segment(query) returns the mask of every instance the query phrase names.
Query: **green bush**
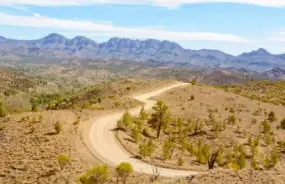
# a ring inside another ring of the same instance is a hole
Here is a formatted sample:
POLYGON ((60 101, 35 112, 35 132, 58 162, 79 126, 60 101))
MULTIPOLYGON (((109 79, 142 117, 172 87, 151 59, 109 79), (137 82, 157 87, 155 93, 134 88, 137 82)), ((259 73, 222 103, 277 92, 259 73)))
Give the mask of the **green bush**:
POLYGON ((133 168, 130 163, 124 162, 123 162, 116 167, 117 179, 122 181, 123 184, 126 184, 126 182, 129 177, 133 171, 133 168))
POLYGON ((147 144, 145 141, 139 145, 139 154, 145 158, 146 156, 150 156, 154 153, 155 149, 155 146, 153 142, 151 141, 153 140, 149 140, 149 141, 147 144))
POLYGON ((228 118, 228 122, 229 124, 233 124, 233 126, 236 122, 236 118, 235 115, 230 115, 228 118))
POLYGON ((4 103, 0 101, 0 117, 6 117, 8 113, 7 112, 6 105, 5 107, 4 103))
POLYGON ((65 168, 63 167, 68 164, 70 160, 70 157, 68 156, 62 155, 60 155, 56 157, 61 168, 61 169, 65 168))
POLYGON ((268 116, 268 120, 271 122, 277 121, 277 118, 274 112, 272 111, 271 111, 268 116))
POLYGON ((259 170, 260 169, 255 159, 253 158, 251 162, 251 167, 255 170, 259 170))
POLYGON ((269 124, 267 120, 265 120, 261 122, 261 126, 262 132, 266 134, 269 133, 270 133, 270 132, 272 128, 270 124, 269 124))
POLYGON ((175 146, 176 146, 174 142, 170 141, 165 141, 163 146, 162 153, 162 158, 166 160, 166 159, 170 160, 172 157, 174 150, 175 146))
POLYGON ((58 134, 62 131, 62 123, 58 121, 57 121, 55 125, 55 129, 57 135, 58 134))
POLYGON ((117 126, 119 127, 117 128, 125 129, 127 132, 132 125, 132 122, 134 118, 132 116, 127 110, 123 115, 121 119, 119 120, 117 126))
POLYGON ((280 122, 281 125, 281 127, 284 131, 285 129, 285 118, 280 122))
POLYGON ((246 167, 246 158, 244 154, 243 153, 239 156, 238 160, 238 164, 241 170, 242 169, 246 167))
POLYGON ((177 165, 180 166, 182 166, 184 162, 182 157, 179 157, 177 161, 177 165))
POLYGON ((106 165, 102 166, 98 166, 90 169, 82 176, 78 179, 81 184, 101 184, 107 182, 109 178, 109 171, 108 166, 104 166, 106 165))
POLYGON ((140 111, 139 118, 141 120, 147 120, 147 119, 149 115, 145 110, 144 106, 143 106, 140 111))
POLYGON ((140 131, 139 130, 138 126, 136 126, 133 131, 131 135, 131 136, 134 140, 136 143, 140 141, 142 136, 141 135, 140 131))

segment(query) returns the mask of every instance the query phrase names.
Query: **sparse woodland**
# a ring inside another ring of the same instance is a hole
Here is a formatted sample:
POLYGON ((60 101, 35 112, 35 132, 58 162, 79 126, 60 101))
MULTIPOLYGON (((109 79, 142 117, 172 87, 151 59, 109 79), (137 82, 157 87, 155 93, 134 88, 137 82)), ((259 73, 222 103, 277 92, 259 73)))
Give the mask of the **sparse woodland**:
MULTIPOLYGON (((112 79, 118 72, 118 66, 114 65, 107 71, 100 68, 92 70, 49 66, 27 67, 23 72, 6 70, 0 71, 0 158, 6 158, 0 160, 0 183, 10 184, 19 183, 77 183, 81 184, 116 183, 212 183, 214 177, 220 183, 239 182, 241 177, 250 183, 258 183, 258 177, 266 183, 270 181, 285 181, 284 171, 285 165, 285 93, 284 82, 255 81, 239 85, 229 85, 216 88, 198 84, 196 79, 191 82, 192 86, 175 89, 155 98, 157 102, 150 112, 142 108, 138 116, 132 116, 127 110, 142 104, 129 98, 130 94, 147 91, 172 83, 174 80, 142 80, 125 78, 116 80, 112 79), (109 112, 125 110, 124 114, 118 122, 118 137, 125 148, 136 157, 157 166, 198 171, 207 171, 207 174, 188 179, 166 179, 159 176, 159 171, 155 170, 152 176, 135 173, 130 163, 122 163, 114 168, 103 165, 100 161, 92 156, 82 141, 82 128, 90 117, 99 117, 109 112), (33 72, 37 72, 37 76, 31 76, 33 72)), ((159 73, 160 78, 165 78, 164 74, 159 73)), ((148 74, 149 70, 141 71, 148 74)))
POLYGON ((199 86, 195 85, 180 89, 176 89, 158 98, 159 100, 149 114, 143 108, 138 117, 131 116, 127 111, 118 123, 118 127, 120 128, 119 137, 125 148, 135 155, 148 162, 164 167, 205 171, 215 169, 222 168, 237 171, 244 169, 250 169, 263 172, 262 171, 284 167, 284 126, 285 108, 254 101, 228 93, 223 92, 214 88, 199 86))

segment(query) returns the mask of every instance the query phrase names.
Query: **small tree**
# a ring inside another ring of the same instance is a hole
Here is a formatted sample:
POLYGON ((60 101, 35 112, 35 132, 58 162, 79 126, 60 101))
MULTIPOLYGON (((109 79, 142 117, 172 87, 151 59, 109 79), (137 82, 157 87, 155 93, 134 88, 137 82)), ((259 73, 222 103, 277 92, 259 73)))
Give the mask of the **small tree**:
POLYGON ((6 117, 8 113, 7 112, 6 107, 3 102, 0 101, 0 117, 6 117))
POLYGON ((263 133, 265 133, 266 134, 270 132, 272 128, 270 124, 269 124, 267 120, 265 120, 261 122, 261 126, 263 133))
POLYGON ((255 170, 259 170, 260 169, 258 165, 256 160, 253 158, 251 162, 251 167, 255 170))
POLYGON ((133 171, 133 169, 130 163, 124 162, 121 163, 121 164, 116 167, 117 179, 117 183, 119 182, 119 178, 121 180, 123 184, 126 184, 126 182, 129 177, 133 171))
POLYGON ((154 111, 156 111, 152 114, 150 119, 149 122, 157 131, 157 136, 155 137, 159 138, 162 127, 164 129, 166 129, 170 120, 170 114, 168 110, 168 106, 161 101, 157 101, 156 105, 153 108, 154 111))
POLYGON ((180 166, 182 166, 184 162, 182 157, 179 157, 177 161, 177 165, 180 166))
POLYGON ((228 118, 228 123, 234 125, 236 123, 236 119, 235 115, 230 115, 228 118))
POLYGON ((149 140, 149 141, 147 144, 145 141, 139 145, 139 154, 145 158, 147 156, 151 156, 155 150, 155 146, 153 142, 151 141, 153 140, 149 140))
POLYGON ((281 125, 281 127, 284 131, 285 129, 285 118, 280 122, 281 125))
POLYGON ((176 147, 175 143, 174 143, 171 141, 165 141, 163 147, 162 151, 162 155, 163 159, 167 160, 166 159, 170 160, 172 157, 174 151, 175 145, 176 147))
POLYGON ((218 151, 208 156, 208 166, 209 170, 214 169, 214 165, 219 155, 220 151, 219 149, 218 151))
POLYGON ((126 130, 127 132, 130 127, 131 127, 133 119, 132 115, 127 111, 123 114, 122 118, 118 121, 118 127, 126 130))
POLYGON ((241 153, 238 159, 238 164, 241 170, 242 169, 246 166, 246 159, 244 154, 242 153, 241 153))
POLYGON ((132 137, 136 143, 140 141, 141 139, 141 134, 139 130, 138 126, 136 126, 133 131, 131 137, 132 135, 132 137))
POLYGON ((67 166, 68 162, 69 164, 70 158, 69 156, 62 155, 60 155, 56 157, 60 166, 61 169, 63 169, 66 164, 67 166))
POLYGON ((196 85, 197 81, 197 79, 193 79, 191 82, 191 83, 193 86, 196 85))
POLYGON ((276 151, 272 151, 270 158, 271 163, 273 167, 278 163, 278 155, 276 151))
POLYGON ((143 106, 140 111, 139 118, 141 120, 147 120, 147 119, 149 115, 145 110, 144 106, 143 106))
POLYGON ((109 176, 109 173, 108 166, 104 166, 99 166, 92 168, 87 171, 85 175, 81 176, 78 180, 79 180, 81 184, 100 184, 104 183, 108 180, 109 176))
POLYGON ((32 109, 30 109, 34 112, 38 112, 38 98, 37 97, 33 97, 30 101, 31 105, 32 105, 32 109))
POLYGON ((58 121, 57 121, 55 125, 55 129, 57 135, 58 134, 62 131, 62 123, 58 121))
POLYGON ((272 110, 268 115, 268 122, 269 120, 271 124, 273 122, 278 120, 277 119, 277 118, 274 112, 272 110))

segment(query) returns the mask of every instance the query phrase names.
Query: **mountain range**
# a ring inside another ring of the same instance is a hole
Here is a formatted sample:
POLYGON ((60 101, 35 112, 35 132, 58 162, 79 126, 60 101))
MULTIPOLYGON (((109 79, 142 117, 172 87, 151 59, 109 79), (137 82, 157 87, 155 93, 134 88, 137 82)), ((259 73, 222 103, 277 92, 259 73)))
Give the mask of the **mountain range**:
POLYGON ((81 36, 70 39, 55 33, 53 33, 43 38, 36 40, 18 40, 0 37, 0 56, 3 58, 15 58, 23 56, 36 56, 54 58, 70 58, 74 57, 79 58, 97 58, 124 60, 140 62, 147 62, 170 63, 182 66, 202 68, 220 68, 232 70, 240 70, 247 73, 256 72, 270 72, 266 74, 271 77, 279 73, 283 74, 285 66, 285 54, 274 55, 262 48, 254 51, 236 56, 231 55, 218 50, 211 50, 207 49, 195 50, 186 49, 174 42, 166 41, 167 40, 161 41, 153 39, 141 40, 135 40, 124 38, 112 38, 106 42, 98 43, 91 39, 81 36))

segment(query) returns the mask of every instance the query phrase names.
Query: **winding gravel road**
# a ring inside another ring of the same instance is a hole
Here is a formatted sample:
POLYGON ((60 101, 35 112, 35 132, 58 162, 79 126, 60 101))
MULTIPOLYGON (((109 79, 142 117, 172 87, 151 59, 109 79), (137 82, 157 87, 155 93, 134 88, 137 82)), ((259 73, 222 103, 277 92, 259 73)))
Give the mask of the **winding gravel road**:
MULTIPOLYGON (((152 174, 152 166, 146 163, 132 157, 121 145, 117 139, 115 133, 114 129, 116 128, 117 122, 122 116, 124 112, 117 112, 101 117, 94 122, 91 127, 89 131, 89 143, 89 148, 96 157, 106 164, 111 166, 115 166, 122 162, 127 162, 131 163, 135 171, 148 174, 152 174)), ((136 100, 143 102, 146 110, 150 110, 157 101, 149 100, 149 98, 153 97, 172 89, 175 88, 187 85, 189 85, 185 83, 178 83, 154 91, 132 96, 136 100)), ((160 172, 160 176, 171 177, 182 177, 199 174, 198 172, 170 169, 162 168, 158 168, 160 172)), ((131 114, 135 115, 139 114, 141 107, 137 107, 129 110, 131 114)))

